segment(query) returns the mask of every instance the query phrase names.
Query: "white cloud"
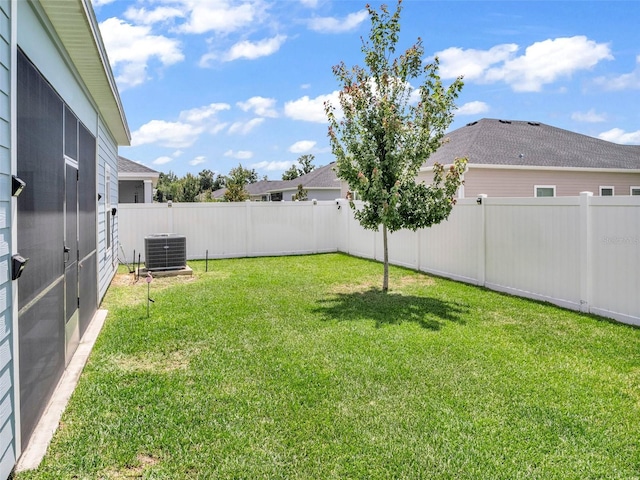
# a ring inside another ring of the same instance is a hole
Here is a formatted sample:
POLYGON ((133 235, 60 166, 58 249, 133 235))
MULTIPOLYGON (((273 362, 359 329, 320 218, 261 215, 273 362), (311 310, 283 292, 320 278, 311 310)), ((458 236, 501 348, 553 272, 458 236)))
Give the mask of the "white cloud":
MULTIPOLYGON (((145 144, 157 144, 161 146, 177 148, 185 148, 193 145, 200 135, 205 132, 216 134, 229 124, 218 121, 217 113, 231 109, 230 105, 223 103, 213 103, 205 106, 182 111, 178 116, 178 121, 151 120, 132 133, 132 146, 137 146, 145 144)), ((178 156, 183 153, 178 150, 173 156, 178 156)))
POLYGON ((442 78, 455 78, 461 75, 468 81, 482 79, 487 69, 492 65, 507 61, 518 49, 517 44, 501 44, 484 51, 473 49, 469 49, 465 50, 457 47, 452 47, 436 53, 436 56, 440 59, 439 71, 442 78))
POLYGON ((318 0, 300 0, 300 3, 304 6, 310 8, 316 8, 318 5, 318 0))
POLYGON ((456 109, 455 114, 458 115, 475 115, 488 112, 490 107, 484 102, 478 101, 473 101, 464 104, 456 109))
POLYGON ((291 166, 294 163, 290 161, 272 161, 270 162, 264 161, 250 165, 250 168, 261 170, 270 171, 281 171, 285 170, 291 166))
POLYGON ((571 119, 576 121, 590 123, 597 123, 606 121, 606 115, 598 113, 593 109, 591 109, 587 112, 575 112, 571 114, 571 119))
POLYGON ((174 5, 186 13, 187 20, 177 28, 180 32, 194 34, 201 34, 209 32, 224 33, 230 33, 261 22, 264 18, 265 10, 265 3, 261 0, 245 0, 240 2, 227 0, 174 0, 174 5))
POLYGON ((187 163, 192 166, 196 166, 206 162, 206 160, 204 156, 197 156, 192 160, 187 163))
POLYGON ((122 89, 138 85, 147 81, 147 69, 153 58, 158 61, 164 66, 170 66, 185 59, 180 49, 180 43, 173 39, 158 35, 152 35, 149 26, 134 26, 116 18, 109 18, 100 24, 100 29, 110 61, 115 73, 117 82, 122 89))
POLYGON ((161 156, 154 160, 152 163, 156 165, 164 165, 174 160, 170 157, 166 156, 161 156))
POLYGON ((130 7, 124 12, 124 17, 133 22, 140 25, 149 25, 160 22, 167 22, 175 18, 185 17, 185 12, 179 8, 171 7, 159 7, 153 10, 149 10, 143 7, 141 8, 130 7))
POLYGON ((309 140, 303 140, 295 143, 288 148, 291 153, 303 153, 311 151, 315 146, 317 142, 309 140))
POLYGON ((237 102, 237 104, 244 112, 253 111, 257 115, 264 117, 277 118, 278 114, 275 108, 276 99, 268 98, 259 96, 255 96, 244 102, 237 102))
POLYGON ((640 55, 636 57, 636 69, 629 73, 616 76, 600 77, 596 79, 596 83, 602 85, 607 90, 623 90, 640 89, 640 55))
POLYGON ((287 38, 285 35, 276 35, 275 37, 263 39, 257 42, 251 42, 247 40, 242 41, 235 44, 222 56, 222 61, 233 61, 239 59, 247 59, 252 60, 271 55, 278 51, 287 38))
POLYGON ((229 150, 224 153, 224 157, 229 157, 237 159, 244 160, 250 159, 254 156, 253 152, 249 151, 242 150, 238 151, 229 150))
POLYGON ((608 44, 598 43, 583 36, 575 36, 545 40, 534 43, 526 48, 523 55, 517 56, 518 46, 514 44, 499 45, 487 51, 450 48, 436 54, 440 59, 440 73, 443 78, 453 78, 459 75, 464 75, 466 80, 475 80, 482 83, 505 82, 516 92, 533 92, 540 91, 544 85, 552 83, 563 77, 569 77, 577 71, 590 69, 603 60, 613 60, 608 44))
POLYGON ((223 103, 214 103, 201 107, 183 111, 179 115, 180 120, 189 123, 200 123, 213 118, 221 111, 229 110, 231 108, 229 104, 223 103))
POLYGON ((598 138, 608 141, 620 144, 634 144, 632 145, 640 144, 640 130, 633 132, 626 132, 619 128, 614 128, 598 135, 598 138))
POLYGON ((264 122, 264 118, 254 118, 246 122, 239 121, 232 124, 228 129, 228 133, 233 134, 240 134, 245 135, 251 132, 255 128, 264 122))
POLYGON ((309 20, 309 29, 322 33, 341 33, 355 30, 362 22, 368 18, 368 14, 367 10, 362 10, 348 15, 342 19, 338 19, 334 17, 316 17, 309 20))
POLYGON ((335 91, 330 94, 325 95, 321 95, 312 99, 308 96, 304 96, 299 99, 291 101, 285 103, 284 111, 286 116, 293 119, 319 123, 328 123, 324 107, 325 102, 330 102, 337 110, 340 108, 338 91, 335 91))
POLYGON ((139 146, 141 145, 155 143, 161 146, 177 148, 185 148, 192 145, 203 131, 203 127, 180 122, 168 122, 161 120, 153 120, 141 126, 142 127, 132 133, 132 137, 131 146, 139 146))

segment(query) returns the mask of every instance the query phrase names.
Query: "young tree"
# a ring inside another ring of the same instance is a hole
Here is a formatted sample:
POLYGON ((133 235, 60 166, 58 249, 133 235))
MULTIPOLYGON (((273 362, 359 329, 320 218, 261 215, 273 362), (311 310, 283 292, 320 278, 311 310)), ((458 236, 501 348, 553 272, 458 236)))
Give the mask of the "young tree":
POLYGON ((292 200, 295 201, 304 201, 308 200, 308 191, 304 188, 302 184, 299 184, 297 188, 297 193, 292 196, 292 200))
POLYGON ((338 177, 346 181, 364 203, 358 210, 352 202, 356 217, 364 228, 378 231, 382 225, 384 259, 383 292, 388 292, 388 254, 387 233, 404 228, 415 230, 436 224, 447 218, 455 202, 455 194, 461 183, 466 164, 466 159, 456 159, 446 173, 443 166, 435 164, 433 184, 416 183, 416 176, 420 167, 441 144, 446 130, 452 121, 455 101, 463 85, 462 78, 458 78, 448 87, 444 87, 438 74, 438 59, 423 65, 423 47, 420 39, 403 54, 394 58, 399 35, 402 0, 399 0, 394 15, 383 5, 380 13, 367 4, 367 8, 371 21, 369 41, 363 40, 362 50, 366 67, 355 66, 350 69, 342 62, 332 69, 342 88, 338 97, 343 116, 338 115, 333 105, 326 103, 325 108, 330 125, 328 133, 332 149, 337 161, 336 170, 338 177), (412 80, 420 81, 420 86, 416 89, 410 84, 412 80))
POLYGON ((245 189, 245 185, 249 183, 255 183, 258 179, 256 170, 250 170, 246 169, 240 164, 236 167, 231 169, 226 180, 226 186, 227 190, 224 195, 225 201, 234 202, 243 201, 249 199, 249 195, 245 189))

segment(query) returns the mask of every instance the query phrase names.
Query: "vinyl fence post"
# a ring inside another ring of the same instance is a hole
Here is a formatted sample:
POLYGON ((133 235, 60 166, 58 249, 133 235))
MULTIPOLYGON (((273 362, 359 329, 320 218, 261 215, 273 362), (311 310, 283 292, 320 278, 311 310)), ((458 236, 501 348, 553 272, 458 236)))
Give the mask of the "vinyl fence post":
POLYGON ((246 210, 245 208, 246 222, 246 232, 247 236, 246 241, 246 257, 252 256, 253 252, 253 240, 252 242, 253 234, 252 224, 253 220, 252 218, 251 203, 253 203, 249 200, 245 201, 246 210))
POLYGON ((478 233, 478 253, 477 276, 477 284, 484 287, 486 283, 486 220, 486 206, 488 195, 484 194, 479 194, 476 201, 479 207, 480 223, 480 230, 478 233))
POLYGON ((591 209, 590 205, 593 192, 586 192, 580 192, 580 206, 579 213, 580 217, 579 246, 580 303, 580 311, 585 312, 590 312, 591 294, 591 276, 592 272, 591 257, 591 209))

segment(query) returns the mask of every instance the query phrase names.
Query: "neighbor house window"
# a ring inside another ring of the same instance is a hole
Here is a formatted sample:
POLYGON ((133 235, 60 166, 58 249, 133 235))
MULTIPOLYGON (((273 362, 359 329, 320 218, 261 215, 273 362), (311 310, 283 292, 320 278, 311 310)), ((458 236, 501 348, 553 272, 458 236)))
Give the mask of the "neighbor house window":
POLYGON ((535 197, 555 197, 556 195, 556 186, 554 185, 537 185, 534 187, 534 191, 535 197))
POLYGON ((614 196, 614 187, 612 186, 601 186, 599 187, 600 191, 600 196, 614 196))
POLYGON ((630 195, 635 196, 640 196, 640 186, 631 186, 630 189, 630 195))

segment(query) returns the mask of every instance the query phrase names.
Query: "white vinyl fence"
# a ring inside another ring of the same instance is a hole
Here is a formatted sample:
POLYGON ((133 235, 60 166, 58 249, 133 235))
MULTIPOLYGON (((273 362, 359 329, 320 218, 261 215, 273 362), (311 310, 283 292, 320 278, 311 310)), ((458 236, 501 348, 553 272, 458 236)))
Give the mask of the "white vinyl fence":
MULTIPOLYGON (((389 255, 391 263, 513 294, 546 301, 575 310, 594 313, 634 325, 640 325, 640 197, 595 197, 585 193, 578 197, 534 198, 488 198, 459 200, 448 220, 427 230, 395 232, 389 236, 389 255)), ((322 253, 340 251, 360 257, 383 260, 382 233, 363 229, 355 219, 346 200, 316 202, 230 203, 133 205, 124 203, 119 206, 119 240, 130 262, 134 250, 144 259, 144 236, 159 233, 174 233, 186 236, 188 259, 217 258, 322 253)))

